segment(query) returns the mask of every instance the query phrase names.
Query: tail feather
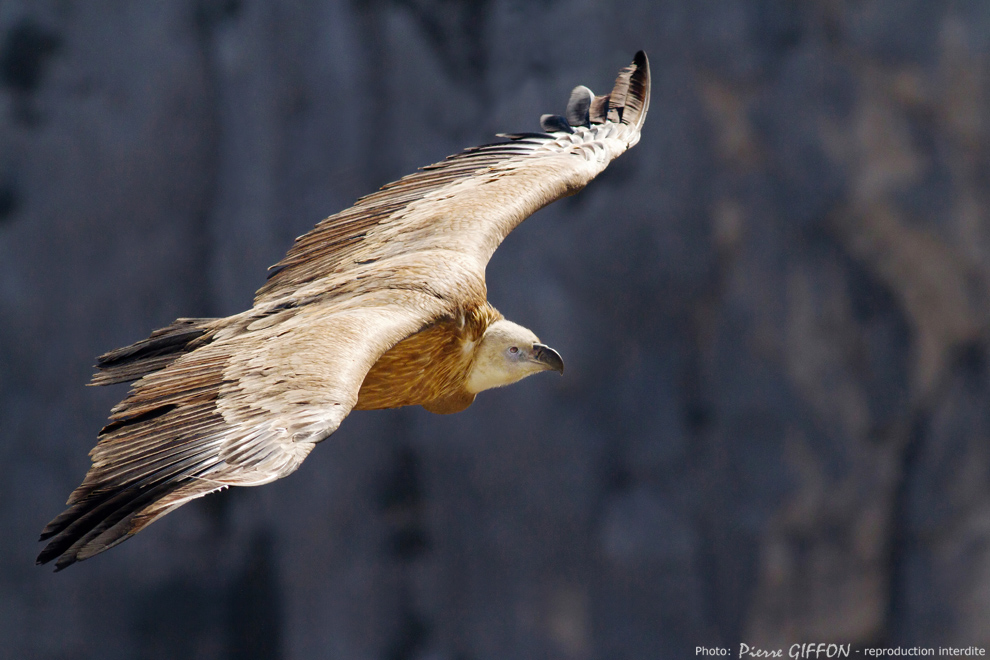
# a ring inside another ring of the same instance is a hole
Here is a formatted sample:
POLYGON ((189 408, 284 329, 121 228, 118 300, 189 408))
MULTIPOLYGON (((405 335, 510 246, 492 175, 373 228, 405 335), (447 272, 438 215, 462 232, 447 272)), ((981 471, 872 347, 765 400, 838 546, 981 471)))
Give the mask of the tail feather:
POLYGON ((212 326, 216 319, 208 318, 180 318, 167 327, 154 331, 148 338, 125 347, 119 348, 99 356, 97 366, 99 370, 92 378, 91 385, 108 385, 132 381, 165 368, 181 355, 209 342, 212 335, 212 326))

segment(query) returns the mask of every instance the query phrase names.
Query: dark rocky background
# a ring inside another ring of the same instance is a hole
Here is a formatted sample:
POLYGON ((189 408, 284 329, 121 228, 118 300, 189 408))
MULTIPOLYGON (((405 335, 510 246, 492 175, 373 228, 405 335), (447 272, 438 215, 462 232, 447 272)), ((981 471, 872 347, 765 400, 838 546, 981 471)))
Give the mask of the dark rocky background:
POLYGON ((268 3, 257 0, 112 1, 0 0, 0 656, 21 659, 325 658, 395 660, 692 658, 695 647, 748 643, 774 648, 810 641, 879 645, 990 645, 990 90, 990 4, 984 0, 495 1, 410 0, 268 3), (125 389, 84 389, 96 354, 139 339, 178 316, 226 315, 243 309, 295 235, 391 179, 504 131, 534 130, 541 112, 562 112, 570 87, 583 82, 601 93, 639 47, 651 55, 655 91, 642 142, 582 193, 540 213, 509 237, 488 268, 491 300, 509 317, 534 329, 568 360, 565 378, 541 377, 483 396, 464 414, 441 418, 419 409, 355 414, 290 478, 263 488, 226 492, 184 507, 117 549, 56 575, 35 566, 36 536, 84 475, 97 430, 125 389))

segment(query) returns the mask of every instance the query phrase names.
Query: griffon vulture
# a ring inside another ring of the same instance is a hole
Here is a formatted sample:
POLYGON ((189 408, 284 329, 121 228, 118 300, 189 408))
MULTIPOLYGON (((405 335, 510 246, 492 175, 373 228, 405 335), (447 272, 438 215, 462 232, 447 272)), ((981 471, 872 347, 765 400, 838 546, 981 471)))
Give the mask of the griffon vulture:
POLYGON ((621 70, 610 94, 597 97, 583 85, 572 92, 564 116, 543 115, 540 133, 500 135, 508 141, 472 148, 387 185, 300 236, 257 293, 251 310, 226 318, 183 318, 134 344, 100 356, 92 385, 134 382, 126 398, 114 408, 91 454, 92 466, 81 485, 70 496, 67 509, 44 528, 38 564, 56 559, 56 571, 113 547, 186 502, 228 486, 256 486, 282 478, 296 470, 316 444, 332 434, 352 409, 380 409, 418 404, 435 413, 453 413, 467 408, 480 391, 510 384, 542 370, 563 371, 562 358, 527 329, 504 319, 486 300, 485 266, 507 234, 532 213, 557 199, 578 192, 616 158, 638 142, 649 104, 650 76, 646 54, 638 52, 631 65, 621 70))

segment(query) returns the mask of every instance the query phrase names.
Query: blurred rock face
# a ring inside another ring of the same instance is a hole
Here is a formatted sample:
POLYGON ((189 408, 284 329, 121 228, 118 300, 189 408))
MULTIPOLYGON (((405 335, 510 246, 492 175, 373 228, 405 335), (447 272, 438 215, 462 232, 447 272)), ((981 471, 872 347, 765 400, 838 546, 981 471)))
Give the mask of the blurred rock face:
POLYGON ((132 3, 13 2, 0 4, 0 420, 3 442, 0 636, 10 657, 119 658, 686 658, 695 647, 747 643, 767 647, 817 640, 871 644, 990 644, 985 622, 990 615, 988 342, 990 127, 990 5, 980 2, 656 2, 596 3, 397 0, 272 4, 245 0, 132 3), (485 395, 460 416, 438 418, 418 409, 356 414, 290 478, 264 488, 224 493, 183 508, 122 546, 57 576, 33 566, 35 536, 82 478, 97 430, 123 391, 83 389, 94 355, 145 336, 179 316, 225 315, 241 310, 295 235, 391 179, 505 131, 536 130, 540 113, 562 111, 571 86, 585 83, 600 92, 639 47, 650 54, 656 89, 643 141, 582 193, 541 212, 507 239, 487 270, 492 303, 559 349, 569 364, 565 379, 537 378, 485 395))

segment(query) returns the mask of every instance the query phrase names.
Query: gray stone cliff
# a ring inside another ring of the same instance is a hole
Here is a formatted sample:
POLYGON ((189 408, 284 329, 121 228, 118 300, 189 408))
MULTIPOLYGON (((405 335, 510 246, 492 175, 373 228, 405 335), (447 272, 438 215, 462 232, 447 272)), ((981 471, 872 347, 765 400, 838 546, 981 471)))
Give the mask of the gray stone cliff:
POLYGON ((437 0, 88 2, 5 0, 0 3, 0 381, 0 657, 69 659, 334 658, 362 660, 645 659, 693 657, 696 646, 779 648, 808 640, 876 645, 990 645, 990 99, 990 4, 979 0, 495 1, 437 0), (95 354, 135 341, 180 316, 219 316, 241 311, 295 236, 384 183, 504 131, 536 130, 540 113, 561 111, 574 84, 602 91, 641 47, 651 58, 655 91, 642 142, 584 191, 540 212, 510 236, 488 267, 489 297, 508 317, 532 328, 568 361, 565 378, 542 376, 483 396, 466 412, 446 418, 417 409, 355 414, 289 478, 263 488, 228 491, 185 506, 120 547, 57 575, 34 565, 37 535, 84 475, 96 433, 124 389, 85 389, 95 354))

